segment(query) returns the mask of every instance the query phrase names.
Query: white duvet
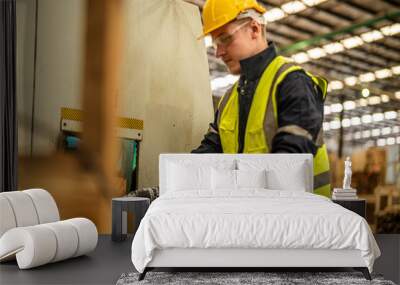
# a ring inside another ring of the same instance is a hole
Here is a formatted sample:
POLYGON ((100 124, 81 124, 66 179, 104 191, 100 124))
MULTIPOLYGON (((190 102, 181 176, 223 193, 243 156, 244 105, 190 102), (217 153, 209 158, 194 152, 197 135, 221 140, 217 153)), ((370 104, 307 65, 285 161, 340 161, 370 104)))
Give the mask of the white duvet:
POLYGON ((366 221, 358 215, 332 202, 327 198, 309 193, 303 192, 249 189, 237 191, 227 191, 209 192, 187 191, 167 193, 155 200, 152 204, 141 222, 132 244, 132 261, 136 269, 141 273, 152 258, 155 249, 176 248, 257 248, 324 249, 358 249, 371 273, 374 261, 380 255, 380 251, 366 221))

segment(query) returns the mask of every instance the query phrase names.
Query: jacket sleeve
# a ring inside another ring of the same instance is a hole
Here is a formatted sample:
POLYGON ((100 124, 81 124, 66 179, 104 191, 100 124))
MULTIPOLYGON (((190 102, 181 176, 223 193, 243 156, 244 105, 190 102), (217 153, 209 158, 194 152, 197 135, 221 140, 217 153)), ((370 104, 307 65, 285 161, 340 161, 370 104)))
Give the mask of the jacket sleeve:
POLYGON ((315 156, 318 148, 315 142, 318 134, 322 126, 323 116, 323 103, 322 92, 314 84, 311 78, 306 75, 304 71, 295 71, 288 74, 278 87, 277 94, 278 122, 278 130, 272 141, 272 148, 271 152, 276 153, 311 153, 315 156))
POLYGON ((191 151, 191 153, 222 153, 222 147, 218 130, 217 120, 218 114, 218 109, 215 114, 214 121, 215 122, 210 123, 208 131, 205 135, 199 147, 191 151))

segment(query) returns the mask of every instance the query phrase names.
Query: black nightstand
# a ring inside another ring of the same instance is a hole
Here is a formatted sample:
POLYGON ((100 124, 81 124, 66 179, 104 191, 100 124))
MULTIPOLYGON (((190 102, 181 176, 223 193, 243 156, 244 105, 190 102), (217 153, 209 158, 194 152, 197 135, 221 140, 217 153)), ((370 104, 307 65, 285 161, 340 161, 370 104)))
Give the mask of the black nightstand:
POLYGON ((124 241, 127 237, 127 213, 129 212, 133 214, 135 219, 134 225, 135 227, 133 235, 135 234, 137 229, 149 206, 150 202, 150 198, 136 197, 122 197, 118 198, 112 198, 112 234, 111 236, 113 241, 124 241))
POLYGON ((332 200, 333 202, 338 204, 345 208, 354 212, 360 215, 361 217, 366 218, 366 200, 364 199, 357 199, 355 200, 332 200))

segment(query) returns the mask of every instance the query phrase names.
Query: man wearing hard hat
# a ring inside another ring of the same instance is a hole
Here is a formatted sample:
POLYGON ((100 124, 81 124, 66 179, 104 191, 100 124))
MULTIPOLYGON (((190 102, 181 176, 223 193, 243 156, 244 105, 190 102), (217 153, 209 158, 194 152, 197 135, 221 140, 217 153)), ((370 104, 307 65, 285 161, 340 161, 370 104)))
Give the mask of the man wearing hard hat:
POLYGON ((203 8, 203 36, 210 35, 216 48, 216 56, 222 59, 232 74, 240 75, 238 82, 221 98, 215 115, 215 119, 198 148, 191 152, 196 153, 312 153, 314 157, 314 193, 330 197, 330 187, 329 162, 326 147, 322 137, 323 106, 327 88, 326 80, 308 73, 289 59, 278 55, 273 42, 267 42, 263 15, 266 9, 254 0, 207 0, 203 8))

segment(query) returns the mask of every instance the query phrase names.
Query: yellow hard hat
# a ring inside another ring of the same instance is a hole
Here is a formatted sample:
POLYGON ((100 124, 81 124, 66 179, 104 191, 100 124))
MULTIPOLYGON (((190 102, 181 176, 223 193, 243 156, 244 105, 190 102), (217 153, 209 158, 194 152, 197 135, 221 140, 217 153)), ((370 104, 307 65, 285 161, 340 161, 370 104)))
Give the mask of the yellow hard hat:
POLYGON ((203 37, 233 20, 242 12, 251 9, 255 10, 262 14, 266 12, 266 9, 262 6, 255 0, 207 0, 203 8, 202 19, 203 17, 203 33, 201 37, 203 37))

